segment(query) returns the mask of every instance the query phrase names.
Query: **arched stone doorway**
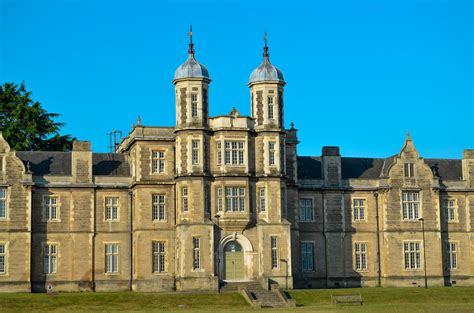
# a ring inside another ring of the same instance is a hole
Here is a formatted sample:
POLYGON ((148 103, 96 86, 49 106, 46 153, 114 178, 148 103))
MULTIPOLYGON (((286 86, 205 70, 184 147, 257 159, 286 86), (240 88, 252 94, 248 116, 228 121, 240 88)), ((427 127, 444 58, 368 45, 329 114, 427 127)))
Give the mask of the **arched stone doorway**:
POLYGON ((224 247, 224 280, 242 280, 245 278, 244 265, 244 252, 241 245, 236 241, 229 241, 224 247))
POLYGON ((244 235, 238 233, 234 233, 223 237, 219 242, 217 264, 219 280, 228 281, 245 281, 254 279, 254 273, 253 266, 255 254, 252 244, 244 235), (232 260, 234 264, 232 269, 232 260), (230 267, 226 268, 228 264, 230 267), (241 265, 242 270, 239 269, 241 265))

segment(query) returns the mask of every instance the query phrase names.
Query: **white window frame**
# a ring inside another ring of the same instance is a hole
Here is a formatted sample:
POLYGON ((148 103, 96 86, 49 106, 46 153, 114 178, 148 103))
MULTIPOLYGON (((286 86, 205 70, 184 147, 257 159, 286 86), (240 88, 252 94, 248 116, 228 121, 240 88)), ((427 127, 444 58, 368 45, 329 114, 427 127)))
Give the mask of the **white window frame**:
POLYGON ((166 168, 165 155, 166 157, 165 151, 159 150, 153 150, 152 153, 152 173, 155 174, 161 174, 165 173, 165 166, 166 168))
POLYGON ((120 259, 119 261, 120 251, 119 245, 118 243, 114 243, 110 242, 112 243, 105 243, 105 273, 109 275, 113 274, 117 274, 119 273, 119 269, 120 259))
POLYGON ((7 187, 0 187, 0 220, 6 220, 8 216, 8 209, 7 205, 8 203, 7 199, 8 189, 7 187))
POLYGON ((234 140, 235 141, 227 140, 225 141, 224 142, 224 159, 225 165, 240 166, 245 165, 245 146, 244 141, 234 140))
POLYGON ((43 274, 49 275, 52 274, 57 274, 58 264, 59 245, 56 243, 51 243, 53 242, 49 243, 44 243, 42 247, 43 249, 43 274))
POLYGON ((164 194, 152 194, 152 219, 153 221, 164 222, 166 221, 166 199, 164 194))
POLYGON ((444 204, 445 220, 449 223, 454 223, 458 221, 458 214, 457 199, 451 198, 449 198, 445 200, 444 204))
POLYGON ((299 198, 299 212, 300 222, 313 222, 314 220, 314 211, 313 198, 299 198), (307 204, 309 203, 310 205, 307 204))
POLYGON ((225 204, 225 208, 226 212, 240 213, 245 211, 246 194, 245 187, 225 187, 225 195, 226 199, 225 204))
POLYGON ((192 148, 192 165, 199 165, 200 158, 199 155, 199 149, 200 141, 198 140, 194 140, 194 138, 191 142, 192 148))
POLYGON ((192 258, 193 256, 192 263, 192 267, 193 271, 200 271, 201 269, 201 238, 199 237, 192 237, 192 245, 193 251, 192 258))
POLYGON ((276 142, 271 141, 273 142, 268 142, 268 148, 269 162, 269 166, 276 166, 276 153, 275 155, 276 149, 276 142))
POLYGON ((154 240, 152 243, 152 273, 157 274, 166 273, 167 271, 166 256, 166 243, 167 242, 163 241, 154 240))
POLYGON ((43 196, 43 220, 49 222, 54 222, 59 221, 59 196, 55 195, 47 195, 43 196))
POLYGON ((189 192, 188 187, 183 187, 181 188, 182 206, 182 211, 184 212, 188 212, 189 210, 189 200, 188 195, 189 197, 189 192))
POLYGON ((416 190, 402 190, 401 198, 402 206, 402 220, 407 221, 418 221, 421 216, 421 192, 416 190))
POLYGON ((198 117, 198 94, 196 93, 192 93, 191 96, 191 117, 198 117))
POLYGON ((266 188, 264 187, 260 187, 262 188, 259 188, 258 200, 259 206, 259 212, 262 213, 266 212, 266 188))
POLYGON ((367 217, 367 200, 364 198, 353 198, 352 201, 352 205, 353 221, 358 222, 362 221, 366 221, 367 217))
POLYGON ((119 202, 119 197, 115 196, 105 196, 104 201, 105 202, 104 207, 104 220, 107 222, 118 222, 119 220, 119 206, 120 200, 119 202))
POLYGON ((354 261, 355 259, 354 267, 357 272, 362 272, 367 271, 367 259, 368 261, 367 254, 367 243, 365 242, 354 242, 354 261))
POLYGON ((7 275, 8 271, 7 267, 8 263, 8 244, 5 242, 0 242, 0 275, 7 275))
POLYGON ((406 162, 405 164, 404 162, 404 177, 407 178, 414 178, 415 176, 415 164, 410 162, 406 162))
POLYGON ((446 242, 446 269, 450 271, 455 271, 459 269, 459 243, 456 241, 448 241, 450 242, 446 242))
POLYGON ((278 270, 279 268, 279 259, 280 254, 279 247, 279 236, 272 236, 274 235, 270 236, 271 246, 271 269, 274 270, 278 270))
POLYGON ((413 271, 422 270, 422 248, 421 241, 413 240, 415 241, 403 241, 403 262, 405 271, 413 271))
POLYGON ((315 271, 314 260, 314 242, 312 242, 302 241, 300 245, 301 261, 301 270, 305 272, 315 271), (310 249, 307 248, 310 247, 310 249))

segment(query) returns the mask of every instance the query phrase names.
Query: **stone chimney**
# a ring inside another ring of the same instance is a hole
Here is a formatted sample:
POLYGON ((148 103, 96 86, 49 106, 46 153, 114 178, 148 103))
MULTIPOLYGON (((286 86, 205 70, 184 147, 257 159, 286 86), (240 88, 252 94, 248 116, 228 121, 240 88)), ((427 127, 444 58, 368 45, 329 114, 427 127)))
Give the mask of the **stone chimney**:
POLYGON ((324 180, 324 185, 330 187, 341 186, 341 159, 339 149, 339 147, 331 146, 324 146, 322 149, 322 173, 324 180))
POLYGON ((71 168, 72 170, 73 182, 85 184, 92 183, 92 156, 91 143, 88 141, 75 141, 73 144, 72 158, 71 159, 72 164, 71 168))
POLYGON ((462 174, 463 180, 465 180, 467 184, 467 187, 472 188, 474 187, 474 149, 467 149, 463 151, 462 164, 462 174))

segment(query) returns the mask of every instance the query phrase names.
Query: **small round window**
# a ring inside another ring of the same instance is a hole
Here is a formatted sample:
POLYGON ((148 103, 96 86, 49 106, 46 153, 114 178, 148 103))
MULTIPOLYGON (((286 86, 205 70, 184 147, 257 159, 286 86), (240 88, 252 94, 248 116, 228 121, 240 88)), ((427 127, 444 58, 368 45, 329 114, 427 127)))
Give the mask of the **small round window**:
POLYGON ((224 250, 227 252, 238 252, 242 251, 242 246, 241 248, 240 244, 235 241, 234 241, 227 243, 224 250))

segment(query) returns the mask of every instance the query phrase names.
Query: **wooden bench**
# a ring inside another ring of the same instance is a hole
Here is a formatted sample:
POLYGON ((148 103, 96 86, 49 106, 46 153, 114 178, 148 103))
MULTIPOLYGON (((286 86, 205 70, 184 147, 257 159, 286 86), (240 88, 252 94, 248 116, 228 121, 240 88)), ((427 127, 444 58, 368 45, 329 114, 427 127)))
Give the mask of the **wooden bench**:
POLYGON ((357 303, 358 304, 363 305, 363 298, 361 294, 352 294, 350 295, 331 295, 331 302, 333 305, 342 304, 353 304, 357 303))

